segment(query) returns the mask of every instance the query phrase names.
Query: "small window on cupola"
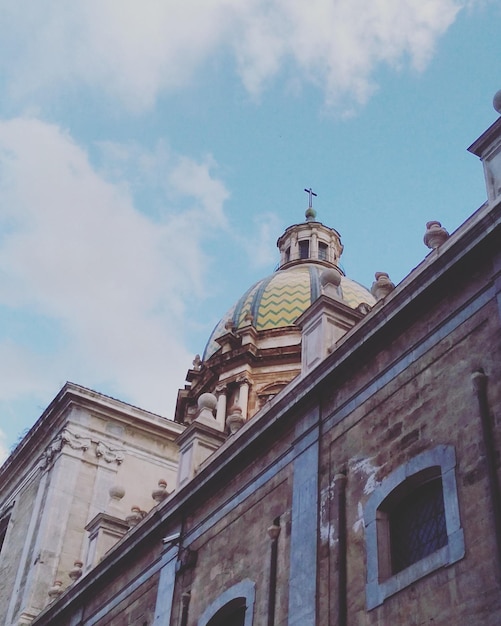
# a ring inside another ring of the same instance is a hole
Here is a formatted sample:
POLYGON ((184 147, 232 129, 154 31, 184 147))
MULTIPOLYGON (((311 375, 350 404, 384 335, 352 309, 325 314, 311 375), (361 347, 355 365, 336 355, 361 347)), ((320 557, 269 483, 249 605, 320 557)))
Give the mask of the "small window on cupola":
POLYGON ((318 247, 318 259, 321 260, 327 260, 328 250, 328 245, 322 242, 319 242, 318 247))
POLYGON ((305 259, 309 258, 309 240, 301 240, 300 242, 299 240, 299 245, 300 259, 305 259))
POLYGON ((286 249, 285 254, 285 262, 289 262, 290 260, 290 246, 286 249))

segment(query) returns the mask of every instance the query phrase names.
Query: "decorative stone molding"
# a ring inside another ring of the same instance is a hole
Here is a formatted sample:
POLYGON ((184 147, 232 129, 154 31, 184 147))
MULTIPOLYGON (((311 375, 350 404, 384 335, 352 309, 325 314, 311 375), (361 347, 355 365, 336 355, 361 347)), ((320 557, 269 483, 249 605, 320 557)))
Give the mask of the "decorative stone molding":
POLYGON ((42 455, 40 462, 40 467, 45 470, 52 462, 57 454, 62 451, 63 447, 66 445, 73 450, 85 452, 91 448, 92 444, 95 444, 95 453, 98 458, 102 458, 109 463, 115 462, 119 465, 124 461, 124 452, 111 448, 106 444, 99 441, 95 441, 88 437, 85 437, 77 433, 72 433, 69 429, 64 429, 61 434, 56 437, 51 441, 42 455))
POLYGON ((241 385, 246 384, 250 386, 252 386, 253 382, 251 378, 246 374, 241 374, 243 375, 239 375, 236 379, 236 382, 241 385))
POLYGON ((73 583, 77 581, 82 575, 83 569, 83 562, 79 560, 75 560, 73 568, 69 571, 68 575, 69 577, 73 582, 73 583))
POLYGON ((379 300, 384 298, 395 289, 395 285, 390 279, 388 274, 384 272, 375 272, 375 280, 371 287, 371 293, 379 300))
POLYGON ((186 419, 187 423, 191 424, 195 419, 198 411, 197 406, 192 405, 187 408, 186 413, 186 419))
POLYGON ((368 303, 362 302, 354 309, 359 312, 361 314, 365 316, 366 315, 372 310, 372 308, 368 303))
POLYGON ((120 517, 121 511, 120 503, 125 494, 125 490, 123 486, 119 485, 112 485, 108 491, 110 498, 108 506, 108 512, 113 515, 120 517))
POLYGON ((441 223, 437 221, 431 221, 426 223, 426 231, 423 240, 426 246, 431 249, 436 249, 441 245, 449 238, 449 234, 446 229, 442 227, 441 223))
POLYGON ((158 503, 162 502, 166 498, 168 497, 169 493, 167 490, 167 481, 161 478, 158 482, 158 487, 153 490, 151 495, 154 500, 158 503))
POLYGON ((65 591, 62 587, 63 583, 60 580, 56 580, 53 585, 48 589, 49 603, 55 602, 54 601, 65 591))
POLYGON ((62 444, 66 444, 70 446, 73 450, 81 450, 85 451, 89 449, 92 443, 90 438, 84 437, 78 434, 73 434, 68 429, 64 429, 61 435, 62 444))
POLYGON ((494 110, 500 114, 501 114, 501 90, 500 90, 495 93, 495 94, 493 98, 493 106, 494 110))
POLYGON ((62 442, 62 438, 63 437, 59 436, 51 442, 43 453, 41 461, 41 466, 45 469, 50 465, 57 453, 61 451, 63 443, 62 442))
POLYGON ((88 541, 85 562, 85 572, 99 563, 103 557, 130 529, 129 523, 121 517, 104 513, 99 513, 84 527, 88 534, 88 541))
POLYGON ((323 270, 320 278, 320 282, 322 287, 323 293, 327 296, 331 298, 337 299, 341 299, 339 289, 341 282, 341 274, 339 270, 332 268, 328 268, 323 270))
POLYGON ((20 614, 17 622, 17 626, 27 626, 31 625, 34 620, 41 611, 32 607, 25 607, 20 614))
POLYGON ((103 458, 107 463, 111 463, 115 462, 119 466, 124 460, 124 456, 123 452, 115 449, 111 448, 102 442, 97 442, 96 447, 95 453, 98 458, 103 458))
POLYGON ((244 424, 245 421, 242 415, 242 409, 238 406, 235 405, 230 409, 229 414, 226 420, 226 424, 229 429, 231 434, 235 434, 244 424))
POLYGON ((122 499, 123 498, 125 494, 125 490, 123 486, 119 485, 113 485, 109 490, 109 495, 111 499, 118 500, 118 501, 122 499))
POLYGON ((197 421, 212 424, 212 422, 215 422, 214 413, 217 406, 217 399, 215 395, 210 393, 202 393, 198 399, 198 414, 196 418, 197 421))
POLYGON ((141 510, 139 506, 131 506, 131 512, 125 519, 126 523, 128 524, 129 528, 133 528, 146 516, 146 512, 141 510))

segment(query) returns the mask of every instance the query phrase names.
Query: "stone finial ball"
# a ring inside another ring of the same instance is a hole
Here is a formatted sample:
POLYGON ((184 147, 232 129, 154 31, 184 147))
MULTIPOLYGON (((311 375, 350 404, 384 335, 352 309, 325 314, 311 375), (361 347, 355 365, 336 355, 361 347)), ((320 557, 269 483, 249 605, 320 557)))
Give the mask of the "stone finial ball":
POLYGON ((337 287, 341 284, 341 275, 337 270, 333 269, 326 269, 321 272, 320 281, 321 285, 324 286, 328 284, 332 284, 337 287))
POLYGON ((496 111, 501 114, 501 90, 498 90, 494 96, 493 101, 493 106, 496 111))
POLYGON ((198 399, 198 408, 200 409, 207 408, 212 411, 216 408, 217 404, 217 399, 215 395, 211 393, 202 393, 198 399))
POLYGON ((124 497, 125 493, 125 489, 120 485, 113 485, 109 490, 109 494, 111 498, 121 499, 124 497))

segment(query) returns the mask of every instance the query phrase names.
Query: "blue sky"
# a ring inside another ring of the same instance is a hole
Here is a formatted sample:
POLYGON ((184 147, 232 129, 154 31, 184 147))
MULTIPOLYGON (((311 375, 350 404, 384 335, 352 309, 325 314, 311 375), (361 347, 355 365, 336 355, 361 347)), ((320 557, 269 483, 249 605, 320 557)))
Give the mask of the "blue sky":
POLYGON ((427 255, 422 240, 426 221, 437 218, 451 233, 486 199, 481 163, 465 149, 497 118, 491 99, 501 85, 501 4, 496 0, 180 0, 87 0, 31 2, 0 1, 0 339, 0 457, 37 418, 67 379, 172 418, 176 393, 195 354, 201 353, 214 324, 251 283, 274 270, 278 259, 274 243, 286 226, 303 220, 308 198, 302 189, 313 186, 318 219, 340 231, 346 249, 341 262, 348 276, 370 287, 375 271, 387 271, 397 283, 427 255))

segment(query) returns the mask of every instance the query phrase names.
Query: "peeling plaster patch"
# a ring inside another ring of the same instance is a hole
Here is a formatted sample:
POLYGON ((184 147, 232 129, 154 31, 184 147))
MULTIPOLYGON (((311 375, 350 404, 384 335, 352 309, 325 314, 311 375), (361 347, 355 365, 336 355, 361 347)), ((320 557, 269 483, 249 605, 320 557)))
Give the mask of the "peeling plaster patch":
POLYGON ((330 520, 330 504, 335 494, 335 482, 333 479, 332 484, 322 491, 321 495, 320 504, 321 508, 319 529, 321 542, 327 543, 331 549, 338 541, 336 534, 336 527, 333 520, 330 520))
POLYGON ((362 530, 363 530, 364 526, 363 507, 361 502, 358 502, 357 511, 357 519, 352 528, 355 533, 357 533, 362 530))
POLYGON ((371 462, 373 457, 366 459, 350 459, 349 463, 350 471, 363 474, 368 477, 363 489, 364 495, 369 495, 373 492, 375 488, 379 486, 382 483, 376 479, 376 474, 381 468, 381 466, 374 466, 371 462))
MULTIPOLYGON (((371 463, 373 457, 365 459, 354 458, 349 460, 349 466, 350 472, 360 474, 366 478, 363 488, 363 493, 367 496, 371 494, 381 483, 376 477, 377 473, 381 468, 381 466, 376 466, 371 463)), ((357 510, 357 519, 352 527, 354 532, 358 533, 363 530, 364 526, 363 507, 362 503, 358 501, 357 510)))
POLYGON ((331 544, 332 529, 329 520, 329 506, 333 493, 333 485, 329 485, 329 487, 321 492, 320 503, 320 538, 321 542, 327 542, 331 544))

